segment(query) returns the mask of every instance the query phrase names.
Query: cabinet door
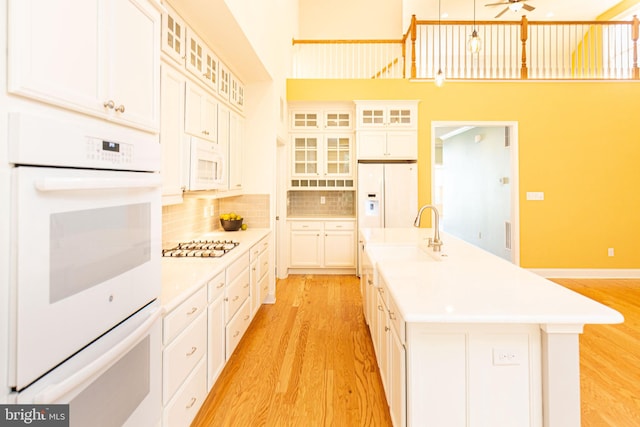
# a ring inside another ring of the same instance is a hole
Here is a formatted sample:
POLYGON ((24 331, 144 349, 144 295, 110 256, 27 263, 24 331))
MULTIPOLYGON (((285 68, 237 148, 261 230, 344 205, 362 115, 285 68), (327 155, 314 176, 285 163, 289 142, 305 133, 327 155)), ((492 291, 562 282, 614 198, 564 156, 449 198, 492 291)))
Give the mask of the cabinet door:
POLYGON ((231 76, 229 71, 220 61, 219 66, 219 70, 218 93, 223 99, 228 100, 230 99, 230 82, 231 76))
POLYGON ((324 267, 355 267, 355 234, 353 230, 349 231, 326 231, 324 237, 324 267))
POLYGON ((320 113, 317 111, 308 111, 304 110, 302 111, 292 111, 291 116, 291 125, 292 129, 305 130, 316 130, 320 128, 320 113))
POLYGON ((229 164, 230 158, 229 154, 230 140, 230 111, 228 107, 221 103, 218 105, 217 124, 217 140, 220 151, 225 161, 223 168, 225 168, 222 173, 223 175, 223 182, 218 187, 219 192, 229 190, 229 164))
POLYGON ((386 132, 376 131, 361 131, 357 133, 357 159, 382 159, 386 158, 386 132))
POLYGON ((389 345, 389 365, 388 386, 390 391, 388 399, 390 410, 391 419, 394 426, 404 426, 406 422, 406 366, 405 349, 395 331, 392 329, 389 345))
POLYGON ((238 114, 233 111, 230 112, 229 127, 230 138, 229 141, 229 160, 228 164, 229 172, 229 190, 241 190, 243 185, 243 173, 244 151, 244 119, 238 114))
POLYGON ((107 27, 108 55, 105 66, 109 80, 108 98, 115 103, 112 113, 115 120, 134 126, 155 130, 159 129, 160 66, 159 59, 160 14, 144 0, 115 0, 107 2, 112 9, 107 27))
POLYGON ((350 135, 325 135, 324 153, 325 163, 324 172, 327 177, 346 176, 351 176, 352 172, 352 139, 350 135))
POLYGON ((292 176, 311 176, 315 177, 319 175, 320 171, 319 146, 321 136, 313 134, 315 135, 293 135, 293 163, 292 176))
POLYGON ((186 87, 185 110, 185 132, 195 136, 215 142, 217 138, 217 104, 215 100, 203 90, 198 87, 193 83, 187 82, 186 87))
POLYGON ((417 159, 417 150, 418 146, 417 139, 417 131, 387 131, 386 146, 386 151, 385 156, 390 159, 417 159))
POLYGON ((161 173, 163 181, 162 193, 163 199, 163 204, 174 204, 182 201, 182 176, 184 164, 187 160, 182 158, 183 148, 183 122, 182 118, 184 114, 184 94, 185 80, 182 73, 163 63, 161 79, 161 125, 160 140, 162 152, 162 160, 161 173))
POLYGON ((290 261, 291 267, 321 267, 322 263, 321 242, 322 244, 321 231, 317 230, 301 231, 303 230, 291 230, 290 261))
POLYGON ((389 388, 388 383, 388 364, 389 360, 388 353, 389 341, 388 337, 390 332, 387 310, 382 296, 378 291, 376 296, 377 332, 376 330, 378 344, 376 349, 375 347, 378 364, 387 402, 389 401, 389 396, 388 392, 389 388))
POLYGON ((25 1, 21 0, 11 0, 8 7, 8 91, 14 93, 75 110, 92 114, 105 115, 103 103, 106 99, 103 63, 101 56, 104 31, 100 29, 99 18, 103 13, 99 0, 68 0, 64 1, 40 0, 25 1))
POLYGON ((328 130, 347 130, 352 128, 352 113, 349 111, 328 111, 324 113, 324 128, 328 130))
POLYGON ((251 285, 250 289, 251 305, 251 314, 253 318, 258 309, 261 303, 260 297, 259 278, 260 273, 259 270, 259 261, 256 257, 251 263, 250 270, 250 281, 251 285))
POLYGON ((161 40, 162 51, 179 64, 185 64, 186 55, 185 51, 186 47, 186 27, 185 23, 180 17, 168 4, 164 3, 163 5, 165 9, 162 16, 162 42, 161 40))
POLYGON ((202 79, 205 72, 205 54, 206 46, 200 39, 197 34, 189 29, 187 36, 187 47, 186 68, 198 79, 202 79))
POLYGON ((414 103, 410 105, 396 105, 388 107, 387 112, 386 122, 389 127, 400 128, 417 128, 417 105, 414 103))
POLYGON ((207 373, 207 380, 208 389, 212 388, 219 375, 224 367, 226 359, 225 340, 225 319, 224 312, 223 295, 220 295, 216 300, 209 305, 208 310, 208 325, 207 344, 208 348, 207 357, 207 362, 208 366, 207 373))
POLYGON ((358 127, 380 128, 385 126, 386 122, 386 108, 383 106, 376 107, 377 106, 363 107, 358 108, 358 127))

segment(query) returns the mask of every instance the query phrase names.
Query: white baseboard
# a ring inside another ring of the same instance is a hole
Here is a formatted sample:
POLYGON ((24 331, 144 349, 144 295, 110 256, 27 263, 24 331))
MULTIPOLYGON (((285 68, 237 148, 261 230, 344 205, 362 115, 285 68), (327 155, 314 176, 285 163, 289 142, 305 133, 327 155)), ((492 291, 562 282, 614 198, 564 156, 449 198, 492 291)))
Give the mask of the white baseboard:
POLYGON ((546 278, 565 278, 586 279, 590 278, 597 279, 640 279, 640 269, 534 269, 536 268, 527 270, 546 278))

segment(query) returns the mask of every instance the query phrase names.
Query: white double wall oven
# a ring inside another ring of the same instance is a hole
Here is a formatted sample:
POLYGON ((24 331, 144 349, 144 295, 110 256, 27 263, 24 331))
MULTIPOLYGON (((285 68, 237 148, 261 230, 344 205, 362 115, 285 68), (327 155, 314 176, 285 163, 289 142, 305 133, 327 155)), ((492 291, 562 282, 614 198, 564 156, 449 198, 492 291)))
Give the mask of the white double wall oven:
POLYGON ((11 184, 9 379, 12 402, 38 404, 69 403, 71 425, 120 425, 143 426, 159 424, 161 411, 161 310, 160 306, 161 208, 160 149, 157 135, 85 118, 64 120, 65 116, 18 112, 9 113, 9 153, 11 184))

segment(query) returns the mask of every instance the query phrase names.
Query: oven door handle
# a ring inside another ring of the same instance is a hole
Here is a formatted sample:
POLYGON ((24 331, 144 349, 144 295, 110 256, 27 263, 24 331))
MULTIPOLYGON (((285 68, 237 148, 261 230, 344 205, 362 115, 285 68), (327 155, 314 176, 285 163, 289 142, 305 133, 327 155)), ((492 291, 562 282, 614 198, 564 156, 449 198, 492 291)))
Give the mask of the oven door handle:
POLYGON ((34 397, 33 404, 47 404, 55 402, 68 393, 85 383, 98 377, 107 370, 125 354, 133 348, 148 332, 156 321, 165 313, 164 307, 160 307, 152 312, 149 316, 136 330, 131 333, 124 339, 89 365, 80 370, 75 374, 59 382, 46 387, 34 397))
POLYGON ((87 177, 69 178, 55 178, 49 177, 36 180, 34 184, 35 188, 41 192, 72 191, 111 189, 151 188, 159 188, 162 184, 162 179, 157 173, 147 177, 135 179, 125 178, 91 178, 87 177))

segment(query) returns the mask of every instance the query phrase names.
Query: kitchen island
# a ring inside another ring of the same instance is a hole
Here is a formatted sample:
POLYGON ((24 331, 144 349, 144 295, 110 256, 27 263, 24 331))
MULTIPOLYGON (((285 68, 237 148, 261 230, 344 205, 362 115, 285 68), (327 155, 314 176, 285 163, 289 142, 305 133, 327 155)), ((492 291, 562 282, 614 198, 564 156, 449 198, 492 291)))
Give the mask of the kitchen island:
POLYGON ((580 426, 579 336, 585 323, 606 324, 623 322, 623 316, 616 311, 532 273, 452 236, 442 233, 443 247, 440 253, 427 248, 427 238, 434 234, 430 229, 388 229, 360 229, 363 303, 393 420, 395 425, 498 426, 580 426))

